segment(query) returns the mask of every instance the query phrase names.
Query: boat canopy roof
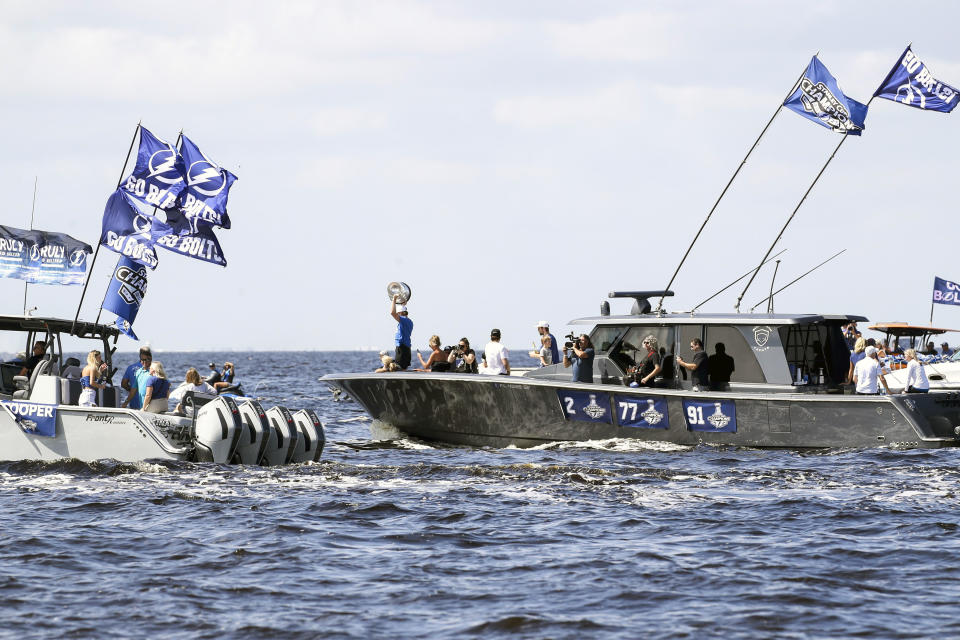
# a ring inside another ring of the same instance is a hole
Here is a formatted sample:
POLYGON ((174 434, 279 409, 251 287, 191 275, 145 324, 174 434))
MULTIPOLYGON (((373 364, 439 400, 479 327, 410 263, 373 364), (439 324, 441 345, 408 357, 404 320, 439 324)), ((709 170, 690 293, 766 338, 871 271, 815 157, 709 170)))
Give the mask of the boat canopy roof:
POLYGON ((14 316, 0 315, 0 331, 35 332, 71 333, 82 338, 107 338, 119 336, 119 330, 116 326, 101 324, 78 320, 75 324, 72 320, 57 318, 47 318, 27 316, 14 316))
POLYGON ((618 315, 587 317, 572 320, 569 324, 574 325, 682 325, 686 324, 701 325, 801 325, 828 322, 868 322, 867 317, 852 315, 777 314, 712 314, 666 313, 668 314, 618 315))
POLYGON ((959 330, 921 325, 911 325, 907 323, 897 322, 890 322, 888 323, 877 323, 869 326, 868 329, 877 331, 900 337, 931 335, 936 335, 948 332, 954 332, 959 330))

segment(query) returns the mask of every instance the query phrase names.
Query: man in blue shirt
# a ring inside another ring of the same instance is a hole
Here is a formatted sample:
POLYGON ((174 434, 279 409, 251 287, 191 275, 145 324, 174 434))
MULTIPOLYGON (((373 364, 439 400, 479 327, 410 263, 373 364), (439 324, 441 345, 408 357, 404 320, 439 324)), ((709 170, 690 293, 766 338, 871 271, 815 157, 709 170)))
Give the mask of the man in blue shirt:
POLYGON ((139 349, 139 362, 129 365, 125 371, 121 381, 121 387, 128 392, 128 397, 122 406, 134 409, 141 409, 146 389, 146 382, 149 375, 149 369, 152 362, 152 351, 147 345, 139 349))
POLYGON ((589 338, 586 334, 581 334, 576 344, 570 349, 564 349, 564 354, 563 361, 564 367, 569 367, 573 366, 573 381, 578 382, 593 383, 593 364, 595 352, 592 344, 589 338))
POLYGON ((410 366, 411 360, 411 338, 413 327, 413 323, 408 316, 407 306, 402 304, 396 304, 400 295, 395 295, 391 302, 391 307, 390 311, 391 315, 398 323, 395 338, 396 351, 395 352, 395 362, 401 370, 405 370, 410 366))

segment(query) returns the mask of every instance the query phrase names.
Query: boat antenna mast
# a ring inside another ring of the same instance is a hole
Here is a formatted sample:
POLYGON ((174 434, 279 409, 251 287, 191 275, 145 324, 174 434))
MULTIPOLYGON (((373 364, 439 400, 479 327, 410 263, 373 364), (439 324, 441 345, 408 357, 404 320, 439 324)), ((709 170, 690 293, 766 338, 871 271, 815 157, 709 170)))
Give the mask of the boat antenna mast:
MULTIPOLYGON (((770 294, 768 297, 767 313, 772 315, 773 311, 773 289, 777 272, 778 272, 780 262, 779 258, 776 262, 773 274, 771 278, 770 290, 770 294)), ((754 311, 752 307, 751 312, 754 311)))
MULTIPOLYGON (((783 107, 784 103, 793 93, 805 74, 805 68, 790 89, 758 136, 714 203, 686 251, 664 290, 669 290, 688 256, 720 202, 760 141, 783 107)), ((656 312, 661 313, 664 296, 661 296, 657 304, 656 312)))
POLYGON ((843 249, 790 282, 776 291, 772 291, 772 282, 771 285, 771 294, 766 298, 757 302, 750 310, 751 314, 754 309, 765 301, 769 301, 768 306, 768 312, 772 312, 773 308, 773 297, 811 273, 834 259, 846 251, 846 249, 843 249))
MULTIPOLYGON (((35 181, 31 211, 30 230, 34 230, 34 220, 37 192, 38 180, 38 176, 35 176, 35 181)), ((29 281, 24 280, 24 287, 23 315, 28 316, 27 307, 27 296, 29 281)))
MULTIPOLYGON (((709 297, 701 302, 692 309, 688 313, 693 314, 702 306, 736 284, 749 275, 753 271, 751 269, 713 294, 709 297)), ((783 249, 773 256, 769 258, 767 262, 776 258, 783 254, 787 249, 783 249)))

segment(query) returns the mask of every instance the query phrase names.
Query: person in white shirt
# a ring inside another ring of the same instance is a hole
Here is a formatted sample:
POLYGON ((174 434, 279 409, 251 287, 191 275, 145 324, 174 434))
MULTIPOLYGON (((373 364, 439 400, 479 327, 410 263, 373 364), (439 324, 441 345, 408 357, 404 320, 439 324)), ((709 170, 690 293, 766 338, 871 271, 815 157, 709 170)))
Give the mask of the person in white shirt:
POLYGON ((878 359, 878 352, 875 346, 868 346, 865 350, 865 357, 856 364, 854 371, 853 381, 856 386, 856 393, 863 395, 878 395, 878 380, 882 384, 888 395, 890 392, 884 376, 883 368, 878 359))
POLYGON ((907 371, 905 383, 905 387, 902 393, 927 393, 929 390, 929 382, 924 369, 917 359, 915 349, 907 349, 904 355, 907 361, 907 371))
POLYGON ((486 346, 484 351, 486 363, 485 367, 481 368, 480 373, 495 375, 510 375, 510 367, 508 350, 500 343, 501 333, 499 329, 495 328, 491 330, 490 341, 486 346))

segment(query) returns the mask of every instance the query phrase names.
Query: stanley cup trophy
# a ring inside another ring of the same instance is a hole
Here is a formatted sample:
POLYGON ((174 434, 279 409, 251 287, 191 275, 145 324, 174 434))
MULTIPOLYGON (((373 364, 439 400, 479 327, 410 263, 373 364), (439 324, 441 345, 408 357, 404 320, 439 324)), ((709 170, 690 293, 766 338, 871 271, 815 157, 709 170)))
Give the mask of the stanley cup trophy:
POLYGON ((411 296, 411 289, 405 282, 392 282, 388 284, 387 291, 389 300, 393 300, 394 296, 400 295, 397 301, 398 304, 406 304, 411 296))

